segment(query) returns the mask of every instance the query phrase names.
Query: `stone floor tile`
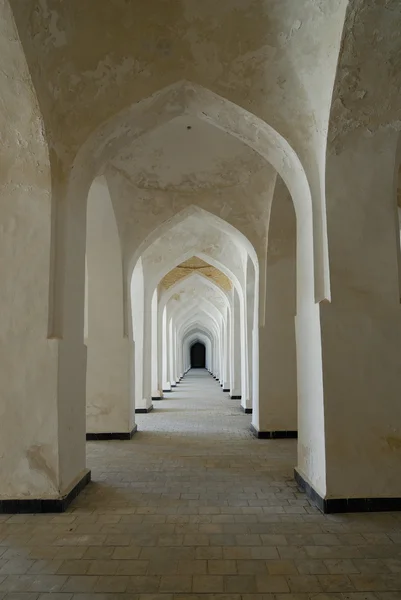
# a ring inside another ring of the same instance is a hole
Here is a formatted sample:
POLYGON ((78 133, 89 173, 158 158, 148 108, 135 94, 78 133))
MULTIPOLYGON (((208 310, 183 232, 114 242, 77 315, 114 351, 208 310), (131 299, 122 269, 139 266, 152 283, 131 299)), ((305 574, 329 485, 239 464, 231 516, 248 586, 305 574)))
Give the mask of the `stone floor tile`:
MULTIPOLYGON (((339 598, 339 600, 378 600, 380 593, 368 592, 349 592, 347 593, 337 594, 339 598)), ((329 594, 331 595, 327 595, 330 599, 333 594, 329 594)))
POLYGON ((257 593, 256 579, 254 575, 228 575, 224 577, 224 588, 226 592, 231 593, 257 593))
POLYGON ((191 547, 146 547, 142 549, 140 555, 140 559, 143 559, 153 561, 176 561, 186 559, 195 559, 195 548, 191 547))
POLYGON ((377 574, 350 574, 349 577, 351 581, 354 586, 356 591, 379 591, 388 589, 383 575, 377 574))
POLYGON ((202 534, 187 534, 189 535, 185 535, 183 541, 183 545, 188 546, 208 546, 209 544, 209 539, 208 535, 202 534))
POLYGON ((223 576, 217 575, 193 575, 193 592, 198 593, 218 593, 224 591, 224 583, 223 576))
POLYGON ((54 559, 61 559, 65 560, 70 559, 78 559, 82 558, 88 548, 85 546, 68 546, 64 547, 58 547, 54 559))
POLYGON ((146 573, 148 575, 163 575, 178 574, 178 568, 179 560, 172 558, 165 558, 163 559, 152 559, 145 562, 148 562, 146 573))
POLYGON ((34 563, 29 570, 27 574, 56 574, 64 561, 60 559, 58 560, 52 559, 54 560, 48 560, 42 559, 44 560, 35 560, 34 563))
POLYGON ((139 558, 141 551, 141 547, 131 546, 120 546, 122 547, 116 546, 118 547, 112 547, 112 558, 119 560, 130 560, 139 558))
POLYGON ((325 574, 329 572, 325 564, 322 560, 312 559, 301 559, 294 561, 297 568, 300 574, 305 574, 303 575, 311 574, 309 575, 325 574))
MULTIPOLYGON (((163 535, 159 537, 157 545, 162 546, 166 546, 171 547, 176 546, 180 546, 183 544, 184 536, 182 535, 163 535)), ((197 545, 195 544, 190 544, 193 545, 197 545)))
MULTIPOLYGON (((335 545, 331 546, 318 545, 314 546, 306 546, 305 549, 306 555, 311 558, 324 559, 350 559, 363 557, 360 548, 361 547, 351 546, 339 546, 335 545)), ((280 552, 282 550, 280 547, 280 552)))
MULTIPOLYGON (((135 600, 171 600, 175 599, 173 594, 161 593, 163 594, 155 593, 151 594, 151 593, 147 594, 146 593, 142 594, 139 594, 136 598, 135 600)), ((184 595, 182 597, 184 600, 184 595)), ((121 599, 125 600, 125 598, 121 599)))
MULTIPOLYGON (((56 574, 65 575, 83 575, 87 573, 90 566, 90 561, 73 559, 71 560, 63 560, 56 574)), ((94 574, 93 572, 89 574, 94 574)))
POLYGON ((297 575, 295 576, 287 576, 287 581, 291 592, 306 592, 310 593, 324 591, 319 581, 317 576, 311 575, 297 575))
POLYGON ((114 546, 94 546, 86 549, 86 550, 81 558, 88 559, 95 559, 93 560, 102 559, 106 559, 111 558, 116 549, 114 546))
POLYGON ((319 534, 314 534, 312 535, 314 542, 314 544, 319 545, 326 546, 337 545, 341 545, 340 539, 335 535, 334 534, 322 533, 317 533, 319 534))
MULTIPOLYGON (((74 594, 70 593, 44 593, 36 596, 37 600, 72 600, 74 594)), ((18 599, 13 599, 10 597, 11 598, 7 598, 7 600, 16 600, 18 599)), ((28 600, 30 599, 25 599, 28 600)))
POLYGON ((320 584, 322 588, 325 592, 350 592, 356 590, 353 584, 347 575, 343 574, 332 574, 328 575, 317 575, 320 584))
POLYGON ((94 590, 95 593, 120 593, 125 592, 128 586, 129 580, 128 576, 105 575, 99 577, 95 585, 94 590))
POLYGON ((257 592, 262 593, 283 593, 290 592, 290 588, 288 582, 284 576, 272 575, 265 575, 259 574, 255 576, 256 582, 256 588, 257 592))
MULTIPOLYGON (((61 591, 66 592, 92 592, 97 582, 98 578, 97 576, 91 576, 87 575, 77 576, 74 575, 69 577, 63 586, 61 591)), ((48 591, 46 590, 40 590, 43 591, 48 591)))
POLYGON ((207 572, 207 567, 208 561, 200 559, 198 560, 181 560, 178 562, 177 573, 181 575, 185 575, 206 574, 207 572))
POLYGON ((149 562, 145 560, 123 560, 119 561, 114 561, 119 563, 115 572, 116 575, 144 575, 148 573, 148 568, 149 562))
POLYGON ((195 555, 197 559, 211 559, 209 560, 219 559, 223 558, 223 547, 213 547, 207 546, 209 547, 197 547, 195 555))
POLYGON ((252 560, 236 560, 237 570, 238 574, 243 575, 250 575, 258 573, 268 573, 268 569, 265 560, 250 559, 252 560))
POLYGON ((287 560, 304 559, 308 558, 307 549, 301 546, 276 546, 277 558, 283 559, 287 560))
POLYGON ((268 546, 280 546, 287 545, 287 540, 285 536, 283 535, 266 534, 262 534, 260 537, 262 541, 262 544, 268 546))
POLYGON ((267 560, 283 558, 284 557, 279 556, 279 552, 277 548, 272 546, 265 546, 261 547, 256 547, 250 548, 251 552, 250 553, 250 558, 260 560, 267 560))
POLYGON ((240 534, 235 536, 236 544, 236 545, 241 546, 251 546, 253 547, 258 546, 262 544, 261 540, 261 536, 260 536, 256 534, 240 534))
POLYGON ((289 560, 267 560, 266 564, 269 575, 298 575, 299 572, 294 562, 289 560))
POLYGON ((327 569, 330 574, 340 574, 355 573, 359 573, 359 570, 352 560, 348 559, 327 559, 323 561, 327 569))
POLYGON ((160 592, 169 592, 174 593, 187 592, 191 592, 192 588, 192 577, 189 575, 165 575, 161 577, 160 588, 160 592))
POLYGON ((187 378, 148 415, 137 415, 139 430, 132 442, 88 442, 88 465, 92 470, 93 483, 78 496, 65 515, 0 515, 0 582, 0 600, 74 600, 248 600, 401 600, 401 515, 397 513, 322 515, 298 489, 292 478, 293 468, 296 463, 296 442, 292 440, 256 440, 249 431, 250 416, 239 412, 239 402, 229 400, 215 381, 207 377, 199 388, 187 378))
POLYGON ((386 568, 386 571, 374 571, 377 572, 384 572, 401 573, 401 556, 398 558, 387 558, 380 560, 374 561, 382 565, 385 570, 386 568))
POLYGON ((212 575, 216 575, 235 574, 237 573, 237 564, 235 560, 208 560, 207 565, 208 573, 212 575))
MULTIPOLYGON (((0 598, 7 600, 37 600, 40 595, 39 593, 35 592, 12 592, 8 594, 0 594, 0 598)), ((59 594, 53 594, 49 593, 51 594, 47 594, 48 597, 56 596, 59 594)))
POLYGON ((158 592, 160 584, 160 577, 155 575, 148 575, 146 576, 134 576, 130 577, 127 588, 127 592, 138 593, 151 593, 158 592))
POLYGON ((2 563, 0 567, 0 575, 15 575, 27 573, 30 568, 34 565, 34 560, 16 558, 14 559, 0 561, 2 563))

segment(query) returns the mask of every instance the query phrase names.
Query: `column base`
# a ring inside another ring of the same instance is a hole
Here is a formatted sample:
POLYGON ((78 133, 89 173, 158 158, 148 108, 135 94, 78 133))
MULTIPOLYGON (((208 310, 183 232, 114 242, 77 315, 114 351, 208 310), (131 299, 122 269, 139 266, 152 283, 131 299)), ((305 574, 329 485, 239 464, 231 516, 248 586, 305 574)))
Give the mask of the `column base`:
POLYGON ((64 513, 71 503, 91 480, 91 470, 85 470, 78 480, 66 494, 57 498, 35 499, 8 499, 0 500, 0 514, 55 513, 64 513))
POLYGON ((284 430, 262 431, 258 431, 252 424, 250 429, 254 436, 259 439, 298 439, 298 431, 292 430, 284 430))
POLYGON ((153 405, 152 403, 149 407, 145 408, 141 408, 135 409, 135 413, 141 414, 145 414, 150 412, 154 409, 153 405))
POLYGON ((230 389, 228 388, 223 388, 223 390, 221 391, 226 392, 230 392, 230 389))
POLYGON ((297 469, 294 469, 294 478, 298 485, 312 501, 322 513, 328 514, 339 513, 379 512, 397 511, 401 511, 401 497, 385 498, 378 497, 374 498, 323 498, 304 478, 297 469))
POLYGON ((240 395, 230 395, 230 399, 235 400, 241 400, 242 398, 242 396, 240 395))
POLYGON ((241 405, 240 407, 241 411, 245 413, 246 414, 252 414, 252 408, 246 408, 241 405))
POLYGON ((136 424, 130 432, 104 432, 86 433, 86 441, 96 441, 119 440, 130 440, 137 431, 137 426, 136 424))

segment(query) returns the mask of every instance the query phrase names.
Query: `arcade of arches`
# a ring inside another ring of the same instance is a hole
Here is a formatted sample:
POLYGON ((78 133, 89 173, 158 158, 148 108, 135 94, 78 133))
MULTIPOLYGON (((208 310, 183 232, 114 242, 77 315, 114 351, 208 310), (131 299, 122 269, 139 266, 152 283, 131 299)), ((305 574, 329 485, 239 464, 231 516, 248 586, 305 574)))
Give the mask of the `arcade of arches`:
MULTIPOLYGON (((50 533, 74 537, 77 547, 108 524, 107 534, 124 535, 124 514, 153 514, 151 499, 169 488, 161 464, 195 455, 206 459, 166 501, 166 514, 213 515, 225 505, 230 520, 176 520, 140 519, 143 534, 176 534, 175 540, 208 533, 199 526, 210 522, 210 534, 226 534, 219 547, 239 544, 243 534, 252 546, 282 544, 284 531, 298 536, 299 546, 314 547, 316 533, 328 549, 336 533, 355 534, 364 549, 366 531, 383 547, 382 554, 317 555, 309 558, 345 559, 340 570, 266 571, 266 577, 283 577, 283 589, 257 586, 257 592, 365 592, 383 600, 401 588, 401 517, 401 398, 400 213, 401 199, 401 5, 399 0, 149 0, 143 3, 124 0, 0 0, 0 245, 1 277, 0 300, 0 592, 94 591, 64 588, 9 588, 14 559, 33 561, 32 548, 50 533), (214 467, 224 454, 227 470, 239 468, 226 499, 199 496, 206 468, 217 491, 228 478, 225 467, 214 467), (382 588, 369 587, 355 558, 380 561, 382 588), (43 531, 34 529, 30 513, 66 511, 68 519, 43 516, 43 531), (327 589, 316 575, 345 577, 350 587, 327 589), (141 486, 153 481, 152 492, 136 485, 133 467, 142 464, 141 486), (385 512, 387 514, 335 516, 324 513, 385 512), (307 577, 299 590, 285 578, 307 577), (251 471, 255 476, 252 491, 245 481, 251 471), (83 529, 85 514, 94 528, 83 529), (13 554, 7 545, 26 548, 13 554), (9 513, 28 513, 20 521, 9 513)), ((110 573, 110 592, 117 592, 117 576, 163 576, 145 571, 110 573)), ((238 581, 238 588, 206 588, 199 591, 245 593, 254 589, 238 581)), ((149 582, 141 591, 190 592, 197 586, 153 588, 149 582)), ((132 560, 147 560, 132 548, 148 545, 131 535, 132 560)), ((205 580, 232 572, 207 571, 198 563, 205 580)), ((228 557, 200 551, 199 560, 228 557)), ((280 559, 295 560, 295 555, 279 551, 280 559)))

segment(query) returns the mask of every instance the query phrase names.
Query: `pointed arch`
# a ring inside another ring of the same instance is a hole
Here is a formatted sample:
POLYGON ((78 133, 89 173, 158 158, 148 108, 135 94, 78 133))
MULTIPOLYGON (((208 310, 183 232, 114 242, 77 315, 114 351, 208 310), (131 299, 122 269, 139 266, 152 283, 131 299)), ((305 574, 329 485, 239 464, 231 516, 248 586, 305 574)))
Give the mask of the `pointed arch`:
MULTIPOLYGON (((92 133, 78 151, 74 159, 64 188, 59 190, 60 196, 65 196, 64 208, 57 217, 62 227, 57 236, 57 244, 54 288, 56 312, 53 318, 61 331, 67 315, 62 313, 62 297, 66 292, 65 287, 71 284, 68 263, 78 260, 79 249, 75 243, 74 256, 69 256, 75 223, 75 236, 78 219, 85 219, 80 204, 85 204, 89 187, 93 179, 120 150, 140 137, 179 116, 191 115, 212 125, 235 137, 264 157, 279 173, 291 193, 297 216, 298 262, 297 275, 299 295, 298 304, 330 298, 329 270, 319 265, 327 265, 329 261, 320 259, 327 255, 327 245, 323 241, 320 248, 314 243, 312 198, 306 174, 298 157, 288 142, 274 129, 260 118, 232 102, 197 84, 181 80, 128 107, 105 122, 92 133), (316 273, 316 292, 315 287, 315 269, 316 273), (62 279, 66 271, 67 277, 62 279)), ((63 312, 76 309, 66 304, 63 312)))

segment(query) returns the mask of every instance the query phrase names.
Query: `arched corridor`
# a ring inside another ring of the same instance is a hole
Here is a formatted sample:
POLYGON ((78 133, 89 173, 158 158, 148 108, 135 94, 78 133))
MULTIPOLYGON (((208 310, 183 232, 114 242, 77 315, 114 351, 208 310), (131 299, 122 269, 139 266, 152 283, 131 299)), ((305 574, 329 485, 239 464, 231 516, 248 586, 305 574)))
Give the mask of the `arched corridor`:
POLYGON ((401 327, 401 104, 401 0, 247 0, 219 2, 192 0, 0 0, 0 600, 47 600, 42 594, 55 593, 57 600, 153 600, 213 600, 213 593, 226 594, 228 600, 307 600, 366 600, 393 600, 401 590, 401 327))

